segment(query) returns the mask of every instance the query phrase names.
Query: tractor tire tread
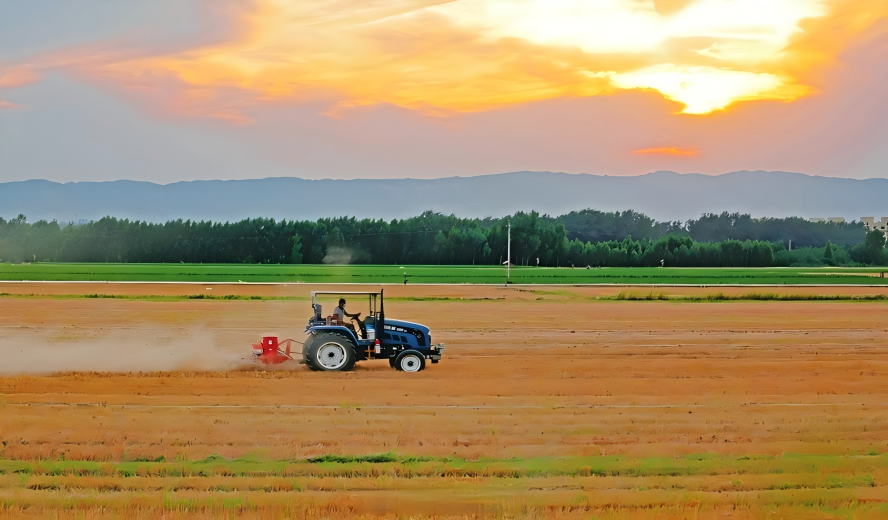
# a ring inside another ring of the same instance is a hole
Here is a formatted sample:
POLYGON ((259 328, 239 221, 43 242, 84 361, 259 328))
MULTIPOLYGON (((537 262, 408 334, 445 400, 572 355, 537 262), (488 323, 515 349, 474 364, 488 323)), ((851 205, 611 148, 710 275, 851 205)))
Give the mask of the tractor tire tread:
POLYGON ((316 353, 311 349, 314 337, 314 335, 309 335, 308 339, 307 339, 303 345, 303 361, 306 366, 312 371, 318 371, 319 369, 313 361, 313 355, 316 353))
POLYGON ((311 344, 304 347, 304 358, 307 366, 314 371, 331 371, 319 366, 315 363, 317 352, 321 345, 325 343, 324 337, 334 337, 346 348, 350 351, 350 355, 343 366, 338 371, 353 371, 357 358, 356 348, 352 341, 346 336, 333 332, 322 332, 311 336, 311 344))

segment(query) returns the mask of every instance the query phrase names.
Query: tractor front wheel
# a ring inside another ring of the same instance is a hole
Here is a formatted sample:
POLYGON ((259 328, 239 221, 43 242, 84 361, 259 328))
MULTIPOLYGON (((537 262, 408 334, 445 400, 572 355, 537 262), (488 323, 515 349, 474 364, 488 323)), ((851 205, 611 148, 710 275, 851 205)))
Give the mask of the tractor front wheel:
POLYGON ((419 372, 425 368, 425 357, 420 353, 414 350, 405 350, 398 355, 395 362, 395 368, 398 370, 408 372, 419 372))
POLYGON ((355 348, 351 341, 342 335, 331 333, 322 333, 314 335, 310 343, 305 349, 305 360, 310 369, 320 371, 348 371, 353 370, 356 360, 356 353, 355 348))

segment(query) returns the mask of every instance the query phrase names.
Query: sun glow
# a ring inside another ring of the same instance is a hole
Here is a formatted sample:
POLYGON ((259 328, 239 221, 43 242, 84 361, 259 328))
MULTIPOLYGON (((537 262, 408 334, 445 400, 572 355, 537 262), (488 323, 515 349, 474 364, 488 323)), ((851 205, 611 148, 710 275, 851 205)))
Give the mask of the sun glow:
POLYGON ((685 104, 683 112, 689 114, 703 114, 722 109, 735 102, 743 100, 766 99, 793 99, 805 93, 804 87, 784 85, 780 78, 771 74, 729 70, 710 67, 678 67, 672 64, 665 64, 628 73, 613 76, 614 85, 623 89, 650 89, 658 91, 669 99, 685 104))
POLYGON ((695 149, 671 147, 660 147, 658 148, 649 148, 636 150, 631 153, 637 155, 662 156, 691 157, 699 156, 699 151, 695 149))
POLYGON ((171 74, 187 87, 179 95, 179 105, 200 114, 226 117, 248 105, 270 100, 324 100, 341 107, 388 103, 434 114, 476 111, 560 97, 584 97, 638 89, 654 91, 683 105, 685 114, 704 114, 726 108, 739 101, 767 99, 789 101, 811 92, 803 77, 806 70, 830 58, 822 53, 812 53, 799 43, 806 22, 831 16, 839 0, 428 0, 260 0, 259 7, 243 21, 243 31, 234 41, 181 53, 104 64, 101 72, 128 82, 140 83, 171 74), (232 88, 249 95, 237 97, 229 93, 232 88))

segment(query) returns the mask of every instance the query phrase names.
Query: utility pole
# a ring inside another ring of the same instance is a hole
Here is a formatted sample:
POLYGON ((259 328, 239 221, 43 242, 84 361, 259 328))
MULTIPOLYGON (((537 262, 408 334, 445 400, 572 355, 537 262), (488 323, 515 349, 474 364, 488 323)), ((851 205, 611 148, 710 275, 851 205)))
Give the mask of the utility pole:
POLYGON ((511 240, 510 239, 510 233, 511 225, 510 220, 508 224, 507 247, 507 281, 510 277, 510 267, 511 263, 510 258, 510 244, 511 240))

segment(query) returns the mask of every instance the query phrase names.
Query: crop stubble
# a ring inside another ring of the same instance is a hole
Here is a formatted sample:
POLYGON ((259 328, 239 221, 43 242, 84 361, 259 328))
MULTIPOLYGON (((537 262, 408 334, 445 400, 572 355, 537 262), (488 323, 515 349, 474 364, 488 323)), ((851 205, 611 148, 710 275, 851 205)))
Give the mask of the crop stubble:
MULTIPOLYGON (((50 504, 43 512, 69 511, 51 502, 80 485, 98 504, 112 496, 123 504, 144 503, 149 517, 160 489, 181 499, 221 495, 253 500, 255 512, 241 504, 240 513, 275 516, 273 505, 286 499, 322 516, 360 514, 491 514, 539 512, 581 516, 590 512, 635 516, 700 514, 761 516, 767 507, 814 514, 854 506, 856 514, 880 516, 885 511, 860 506, 888 496, 886 453, 888 348, 882 323, 885 302, 732 302, 702 303, 597 301, 592 298, 621 291, 614 288, 387 287, 386 315, 425 323, 433 329, 433 341, 448 344, 444 361, 419 374, 397 373, 384 362, 364 362, 351 374, 313 374, 303 367, 261 373, 248 364, 249 344, 267 333, 299 339, 310 310, 307 301, 149 301, 118 299, 67 299, 70 294, 187 295, 204 292, 303 298, 321 286, 42 285, 15 284, 0 291, 34 296, 0 298, 0 355, 13 362, 0 369, 33 372, 0 377, 2 459, 116 462, 137 460, 200 460, 216 453, 227 460, 248 455, 265 460, 298 460, 328 454, 358 455, 388 452, 453 460, 491 460, 485 468, 528 459, 576 468, 510 479, 483 472, 403 478, 391 467, 379 475, 279 475, 260 477, 214 475, 188 488, 173 477, 102 476, 128 483, 102 492, 96 476, 31 474, 28 481, 0 475, 0 497, 8 506, 0 515, 14 516, 14 506, 50 504), (773 457, 780 464, 791 456, 826 457, 807 469, 739 472, 737 462, 711 474, 583 476, 593 461, 636 461, 640 468, 656 457, 684 461, 698 453, 734 461, 745 456, 773 457), (852 456, 873 462, 865 468, 828 469, 852 456), (867 478, 828 486, 831 474, 867 478), (279 480, 277 487, 262 484, 262 478, 279 480)), ((798 294, 884 294, 881 288, 774 288, 774 292, 798 294)), ((658 289, 671 295, 706 294, 707 289, 658 289)), ((211 516, 223 505, 191 508, 211 516)))

